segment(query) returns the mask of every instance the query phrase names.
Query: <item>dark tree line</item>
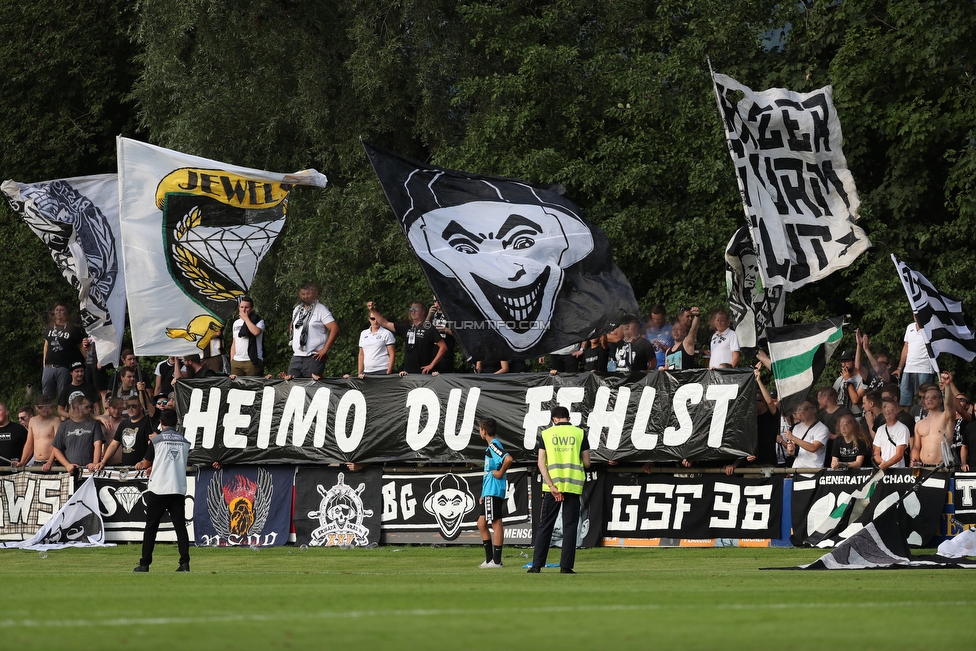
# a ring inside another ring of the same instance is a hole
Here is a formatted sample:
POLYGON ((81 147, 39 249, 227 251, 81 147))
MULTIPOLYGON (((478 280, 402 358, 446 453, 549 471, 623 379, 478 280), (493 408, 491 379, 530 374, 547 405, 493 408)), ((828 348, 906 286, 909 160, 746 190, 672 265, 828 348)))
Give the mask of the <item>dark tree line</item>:
MULTIPOLYGON (((424 0, 393 2, 302 0, 158 0, 152 3, 71 0, 53 5, 1 0, 5 18, 0 24, 0 121, 0 170, 4 178, 35 181, 114 170, 116 133, 240 165, 286 172, 314 166, 331 178, 328 190, 296 190, 285 230, 263 264, 253 288, 258 308, 271 324, 266 340, 269 368, 284 368, 288 354, 285 331, 297 284, 308 278, 319 282, 345 333, 328 367, 335 374, 355 368, 356 334, 365 324, 365 300, 376 300, 387 314, 398 314, 410 300, 430 294, 367 162, 359 138, 441 166, 565 186, 567 195, 606 231, 641 304, 717 306, 724 302, 724 245, 744 219, 706 64, 756 89, 779 86, 805 92, 831 83, 845 138, 845 152, 862 200, 860 222, 875 246, 846 270, 788 296, 788 317, 806 321, 850 312, 854 324, 896 352, 911 313, 888 256, 893 252, 945 290, 967 299, 967 313, 976 315, 971 234, 976 232, 976 69, 976 13, 971 2, 915 3, 874 1, 777 3, 766 0, 491 2, 424 0)), ((0 331, 0 395, 14 401, 39 377, 42 319, 53 298, 74 299, 37 239, 4 207, 0 236, 7 260, 0 268, 0 296, 5 326, 0 331)))

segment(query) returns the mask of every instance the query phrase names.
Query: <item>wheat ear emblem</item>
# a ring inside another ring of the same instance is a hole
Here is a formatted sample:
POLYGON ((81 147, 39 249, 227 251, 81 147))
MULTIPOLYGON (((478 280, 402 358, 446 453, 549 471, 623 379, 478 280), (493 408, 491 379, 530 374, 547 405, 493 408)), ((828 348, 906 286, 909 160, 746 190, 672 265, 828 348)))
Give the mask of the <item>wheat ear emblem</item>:
POLYGON ((180 243, 192 229, 200 225, 203 218, 198 207, 194 207, 183 217, 176 229, 176 236, 177 242, 173 246, 176 264, 185 277, 205 296, 218 301, 234 300, 245 294, 242 290, 226 287, 222 284, 211 279, 206 270, 200 266, 199 259, 187 248, 180 243))

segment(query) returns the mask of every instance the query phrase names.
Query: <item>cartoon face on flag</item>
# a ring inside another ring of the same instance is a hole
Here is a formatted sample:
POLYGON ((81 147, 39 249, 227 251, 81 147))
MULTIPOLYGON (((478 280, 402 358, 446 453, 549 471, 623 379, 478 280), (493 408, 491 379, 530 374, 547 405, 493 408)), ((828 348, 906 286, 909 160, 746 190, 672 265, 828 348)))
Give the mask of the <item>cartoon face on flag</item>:
POLYGON ((296 185, 326 186, 326 178, 312 169, 288 175, 234 166, 120 138, 119 157, 122 228, 130 305, 140 307, 129 311, 136 354, 161 355, 199 353, 222 328, 222 317, 233 312, 238 299, 246 294, 261 262, 285 223, 288 192, 296 185))
POLYGON ((612 262, 605 233, 582 218, 580 210, 558 194, 517 181, 450 171, 411 161, 367 144, 366 150, 410 244, 465 348, 477 359, 518 359, 544 354, 608 329, 638 309, 630 285, 612 262))
POLYGON ((785 294, 780 286, 764 287, 760 270, 760 260, 746 227, 740 227, 732 237, 725 251, 726 267, 726 280, 729 306, 732 317, 732 325, 743 348, 754 348, 766 339, 766 327, 782 325, 785 307, 785 294))
POLYGON ((126 308, 124 276, 122 272, 117 174, 107 174, 28 184, 8 180, 3 183, 2 190, 13 208, 48 248, 58 268, 79 294, 81 322, 89 335, 94 341, 99 362, 104 365, 118 363, 126 308))

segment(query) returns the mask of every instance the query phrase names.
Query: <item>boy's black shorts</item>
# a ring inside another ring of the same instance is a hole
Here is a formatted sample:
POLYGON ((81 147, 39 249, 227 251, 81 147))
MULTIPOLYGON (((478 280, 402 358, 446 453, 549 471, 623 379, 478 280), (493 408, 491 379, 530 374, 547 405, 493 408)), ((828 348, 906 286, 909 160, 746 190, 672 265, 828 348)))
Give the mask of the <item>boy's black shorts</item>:
POLYGON ((482 515, 484 515, 486 522, 490 523, 496 520, 501 520, 503 513, 503 502, 504 498, 488 496, 483 498, 482 511, 482 515))

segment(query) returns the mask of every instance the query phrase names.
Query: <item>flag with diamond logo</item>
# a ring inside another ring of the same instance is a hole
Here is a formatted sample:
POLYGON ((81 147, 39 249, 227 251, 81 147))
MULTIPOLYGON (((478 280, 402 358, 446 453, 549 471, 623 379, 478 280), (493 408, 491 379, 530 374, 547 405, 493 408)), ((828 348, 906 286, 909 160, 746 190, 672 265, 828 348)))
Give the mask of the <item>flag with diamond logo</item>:
POLYGON ((119 137, 118 144, 120 208, 126 288, 135 354, 140 355, 184 355, 202 352, 223 326, 222 317, 234 313, 238 300, 247 293, 259 265, 285 223, 289 191, 296 185, 325 186, 327 177, 311 169, 289 175, 239 167, 119 137))

